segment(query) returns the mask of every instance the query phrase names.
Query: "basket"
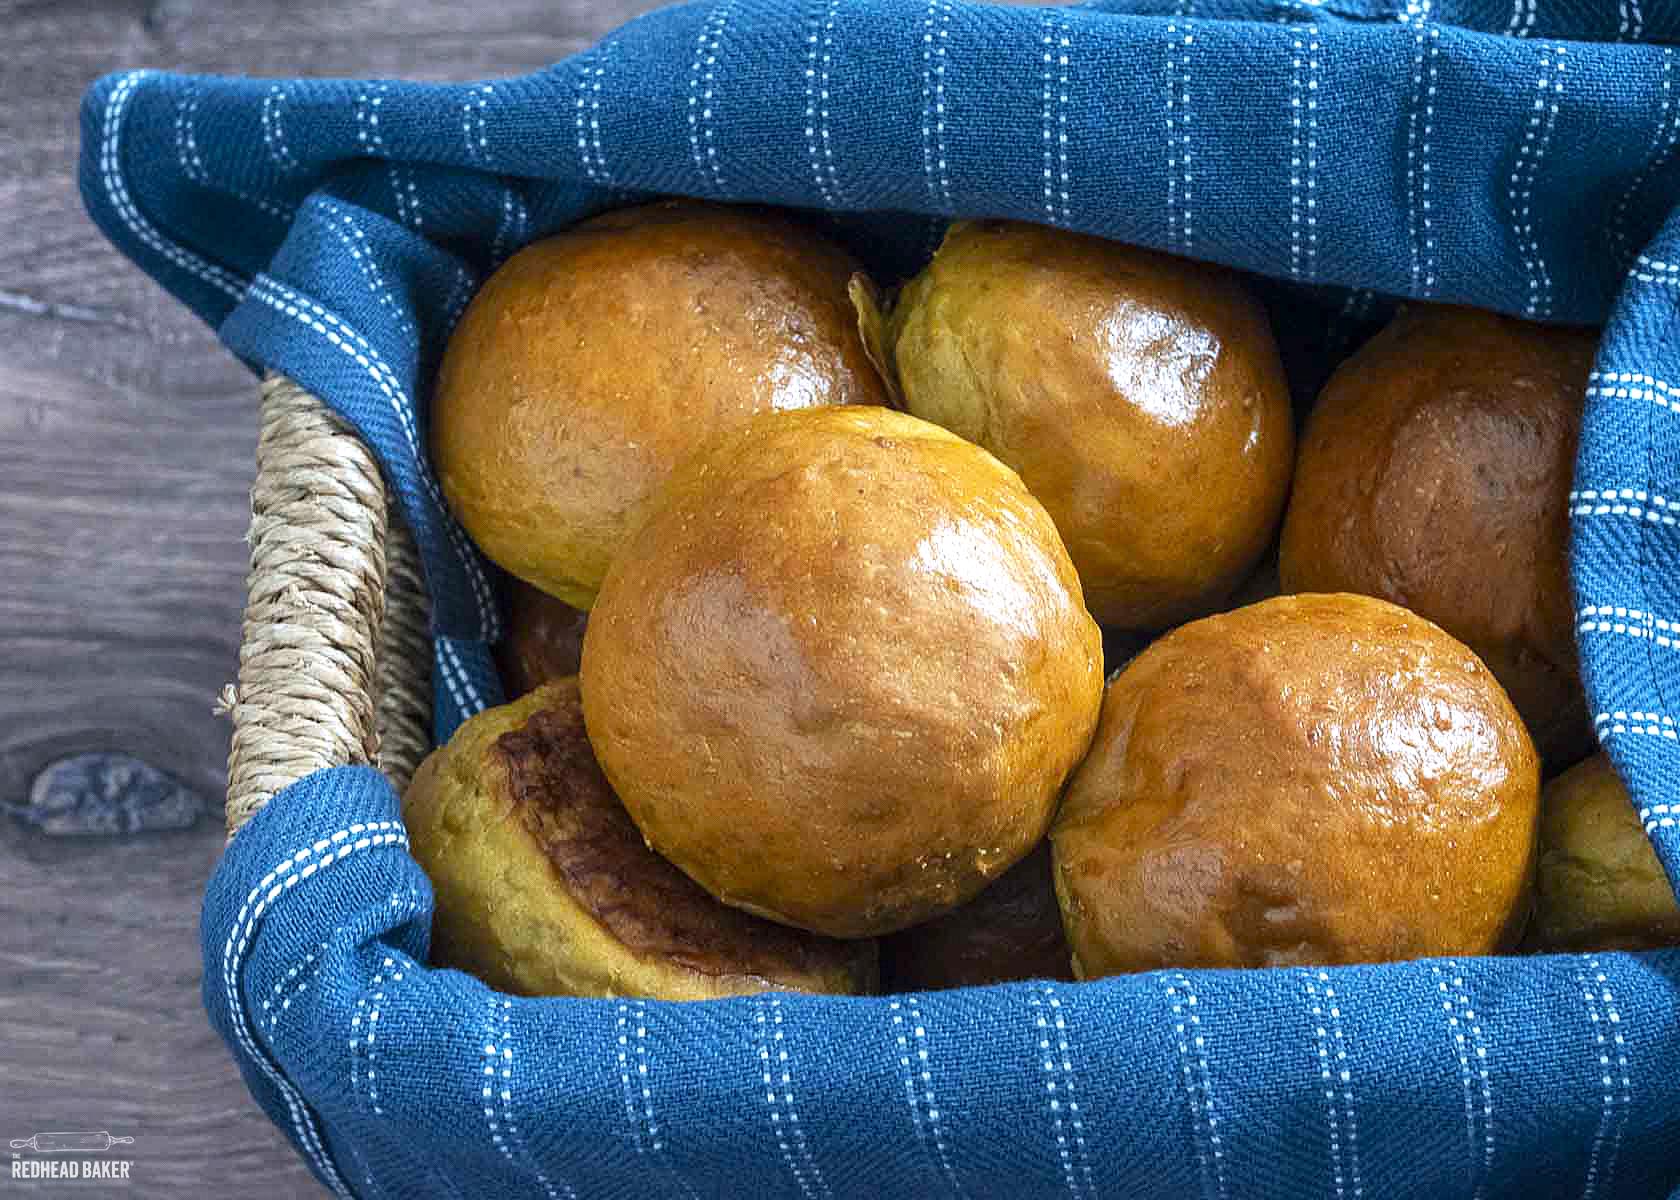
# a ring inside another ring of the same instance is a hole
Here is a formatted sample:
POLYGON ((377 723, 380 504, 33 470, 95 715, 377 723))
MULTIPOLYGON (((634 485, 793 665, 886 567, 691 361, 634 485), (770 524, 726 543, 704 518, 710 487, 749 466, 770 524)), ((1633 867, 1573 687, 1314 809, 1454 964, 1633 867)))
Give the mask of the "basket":
POLYGON ((96 83, 83 108, 82 194, 100 228, 264 374, 249 597, 233 709, 227 848, 204 903, 205 1005, 257 1101, 334 1195, 369 1197, 995 1197, 1198 1196, 1216 1200, 1389 1197, 1663 1196, 1680 1186, 1680 952, 1422 961, 1324 970, 1164 971, 1070 986, 1037 982, 889 997, 771 995, 701 1003, 513 998, 426 962, 433 896, 406 846, 398 795, 425 749, 498 694, 486 646, 498 634, 492 579, 426 477, 422 394, 441 345, 477 280, 517 245, 601 209, 662 192, 808 208, 898 270, 918 258, 952 215, 1009 215, 1218 261, 1273 278, 1272 299, 1334 342, 1335 315, 1366 312, 1374 293, 1448 300, 1561 321, 1605 323, 1578 461, 1572 553, 1587 689, 1599 730, 1672 877, 1680 872, 1680 666, 1680 391, 1680 62, 1680 8, 1473 0, 1123 0, 1043 11, 930 0, 707 0, 644 17, 545 73, 471 85, 219 79, 128 73, 96 83))
POLYGON ((251 563, 241 637, 238 682, 223 699, 233 723, 225 814, 229 839, 275 794, 318 770, 364 764, 378 768, 400 793, 429 749, 431 709, 429 607, 414 541, 389 501, 379 466, 359 435, 317 398, 284 377, 270 374, 263 382, 250 531, 251 563))

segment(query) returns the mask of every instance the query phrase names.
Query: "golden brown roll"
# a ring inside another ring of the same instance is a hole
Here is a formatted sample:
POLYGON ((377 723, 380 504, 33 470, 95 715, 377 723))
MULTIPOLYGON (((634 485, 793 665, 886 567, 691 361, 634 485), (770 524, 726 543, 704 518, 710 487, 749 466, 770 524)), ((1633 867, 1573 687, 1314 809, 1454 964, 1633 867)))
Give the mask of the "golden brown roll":
POLYGON ((930 265, 904 288, 890 319, 889 351, 907 409, 987 448, 1012 467, 1051 513, 1079 573, 1089 609, 1103 625, 1154 630, 1213 610, 1254 565, 1269 541, 1285 503, 1293 458, 1293 425, 1287 382, 1264 311, 1231 272, 1096 238, 1032 225, 987 220, 954 224, 930 265))
POLYGON ((1280 573, 1286 591, 1353 591, 1386 598, 1435 622, 1474 649, 1504 685, 1550 766, 1568 765, 1593 745, 1577 666, 1567 565, 1568 501, 1586 382, 1595 345, 1592 335, 1462 308, 1410 306, 1336 371, 1319 398, 1305 431, 1282 537, 1280 573))
POLYGON ((649 843, 726 903, 818 932, 847 937, 889 932, 945 912, 975 895, 1041 840, 1066 776, 1089 743, 1101 699, 1101 635, 1082 603, 1078 579, 1045 511, 997 459, 934 425, 886 409, 855 407, 768 413, 715 438, 676 472, 607 576, 585 635, 582 675, 588 731, 603 768, 649 843))
POLYGON ((1072 980, 1071 961, 1051 872, 1050 844, 1046 841, 966 904, 944 915, 883 938, 880 943, 882 986, 888 992, 944 989, 1032 979, 1072 980))
POLYGON ((1538 762, 1529 737, 1499 684, 1471 651, 1423 619, 1381 600, 1347 594, 1284 596, 1186 625, 1152 644, 1110 684, 1093 748, 1071 782, 1052 832, 1057 887, 1077 973, 1082 979, 1162 967, 1232 967, 1369 962, 1443 954, 1482 955, 1511 945, 1529 913, 1539 794, 1538 762))
POLYGON ((1600 752, 1549 782, 1542 796, 1540 846, 1536 909, 1528 940, 1529 948, 1545 951, 1628 950, 1680 945, 1680 904, 1641 825, 1638 814, 1606 755, 1600 752))
POLYGON ((588 614, 515 579, 511 585, 506 637, 494 650, 497 666, 509 698, 516 698, 546 683, 578 674, 583 636, 588 614))
POLYGON ((577 608, 586 610, 645 498, 701 439, 760 411, 830 404, 882 403, 885 393, 863 345, 847 287, 858 264, 845 252, 784 218, 767 212, 685 202, 669 202, 605 215, 520 250, 488 280, 469 306, 447 347, 432 400, 432 453, 449 506, 479 546, 503 568, 577 608))
POLYGON ((447 745, 426 758, 404 797, 403 813, 414 855, 428 874, 436 896, 432 961, 471 972, 494 987, 522 994, 696 999, 777 990, 866 993, 876 983, 876 949, 872 942, 838 942, 785 928, 720 904, 646 846, 594 762, 585 733, 577 680, 552 682, 514 703, 483 712, 463 725, 447 745))

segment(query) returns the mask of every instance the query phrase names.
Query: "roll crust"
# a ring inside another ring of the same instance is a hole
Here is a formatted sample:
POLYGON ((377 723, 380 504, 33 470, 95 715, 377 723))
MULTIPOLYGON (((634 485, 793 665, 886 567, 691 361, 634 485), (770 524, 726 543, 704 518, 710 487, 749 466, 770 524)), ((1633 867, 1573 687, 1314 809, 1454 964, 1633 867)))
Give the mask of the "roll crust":
POLYGON ((1088 745, 1101 697, 1101 634, 1081 601, 1079 581, 1046 513, 1002 463, 937 426, 886 409, 853 407, 767 414, 717 438, 679 470, 607 577, 584 639, 583 680, 588 731, 604 770, 649 842, 724 902, 836 937, 884 933, 932 917, 970 899, 1042 839, 1064 780, 1088 745))
POLYGON ((1084 978, 1164 967, 1237 967, 1374 962, 1441 954, 1487 954, 1513 945, 1529 913, 1536 838, 1540 769, 1529 736, 1497 681, 1470 650, 1416 615, 1374 598, 1342 594, 1283 596, 1183 626, 1146 649, 1110 684, 1094 746, 1072 781, 1052 833, 1056 878, 1076 971, 1084 978))
POLYGON ((1295 440, 1287 382, 1265 312, 1232 272, 1093 237, 1022 223, 987 221, 954 224, 931 264, 903 289, 888 327, 892 360, 907 409, 987 448, 1014 469, 1051 514, 1080 575, 1088 608, 1104 626, 1153 630, 1212 611, 1252 569, 1273 535, 1287 498, 1295 440))
POLYGON ((1593 744, 1579 673, 1568 567, 1568 505, 1586 383, 1596 343, 1593 335, 1463 308, 1412 305, 1339 368, 1326 386, 1305 430, 1281 543, 1280 574, 1285 591, 1355 591, 1409 607, 1470 646, 1504 685, 1551 768, 1564 767, 1589 752, 1593 744))
POLYGON ((885 392, 861 340, 847 284, 859 265, 844 251, 784 217, 763 211, 689 202, 666 202, 609 213, 523 248, 497 270, 470 303, 445 351, 431 405, 433 459, 449 506, 479 546, 503 568, 578 609, 586 609, 650 494, 704 437, 764 410, 884 401, 885 392))
POLYGON ((470 971, 492 986, 520 994, 698 999, 778 990, 867 993, 877 982, 876 948, 871 941, 839 942, 796 931, 720 904, 647 847, 595 763, 586 738, 577 679, 547 684, 520 700, 475 716, 423 763, 404 797, 404 817, 414 854, 432 882, 436 899, 432 949, 433 962, 470 971))

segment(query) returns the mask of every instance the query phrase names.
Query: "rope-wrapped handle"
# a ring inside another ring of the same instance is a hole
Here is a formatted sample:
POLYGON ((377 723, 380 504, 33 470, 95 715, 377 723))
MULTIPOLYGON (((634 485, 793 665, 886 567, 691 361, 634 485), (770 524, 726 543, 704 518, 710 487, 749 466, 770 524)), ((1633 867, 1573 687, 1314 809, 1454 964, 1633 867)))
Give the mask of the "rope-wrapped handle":
POLYGON ((400 792, 429 747, 431 648, 426 595, 413 539, 389 502, 376 460, 354 430, 315 397, 288 379, 272 375, 264 380, 250 531, 251 565, 243 624, 238 682, 230 704, 233 721, 226 817, 230 837, 276 793, 315 770, 350 764, 377 764, 400 792))

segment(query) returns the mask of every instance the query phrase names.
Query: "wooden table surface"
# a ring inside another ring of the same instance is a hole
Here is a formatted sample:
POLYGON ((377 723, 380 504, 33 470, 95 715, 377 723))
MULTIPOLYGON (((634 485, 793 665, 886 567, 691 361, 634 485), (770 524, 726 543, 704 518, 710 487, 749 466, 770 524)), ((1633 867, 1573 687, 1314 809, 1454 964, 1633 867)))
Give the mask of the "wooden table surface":
MULTIPOLYGON (((78 96, 99 73, 138 65, 197 72, 464 79, 521 73, 565 56, 652 3, 642 0, 501 0, 489 6, 446 0, 0 0, 0 411, 0 809, 24 809, 41 768, 82 751, 119 751, 166 771, 205 801, 205 813, 186 831, 91 837, 53 835, 16 815, 0 815, 0 1139, 54 1130, 100 1130, 135 1137, 130 1196, 282 1197, 322 1195, 287 1144, 256 1108, 202 1013, 197 929, 201 891, 223 844, 220 809, 229 727, 212 709, 217 690, 235 674, 256 424, 255 382, 196 320, 108 246, 83 213, 74 187, 78 96)), ((15 1183, 0 1169, 5 1194, 106 1195, 85 1185, 15 1183)))

